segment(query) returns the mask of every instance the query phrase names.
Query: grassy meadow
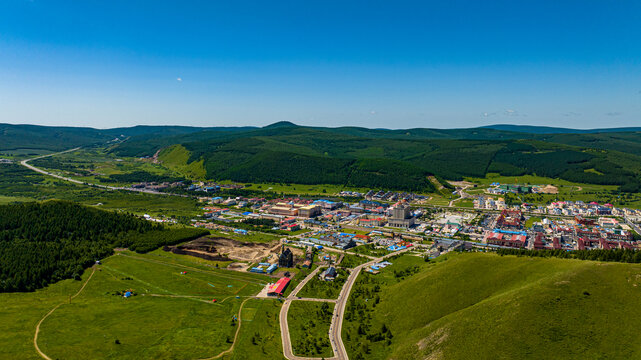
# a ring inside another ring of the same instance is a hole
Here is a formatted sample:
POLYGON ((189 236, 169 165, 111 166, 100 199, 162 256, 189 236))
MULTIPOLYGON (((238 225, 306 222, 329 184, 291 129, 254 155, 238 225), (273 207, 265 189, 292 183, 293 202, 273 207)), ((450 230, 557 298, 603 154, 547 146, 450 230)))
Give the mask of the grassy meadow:
POLYGON ((343 336, 351 359, 551 359, 638 358, 641 354, 636 320, 641 312, 641 265, 554 259, 526 258, 480 253, 449 254, 428 264, 418 257, 404 256, 390 260, 394 264, 375 275, 363 273, 358 279, 347 307, 343 336))
POLYGON ((38 339, 39 348, 51 358, 78 359, 95 358, 146 359, 202 358, 214 356, 231 347, 239 323, 234 319, 244 301, 238 342, 253 344, 233 351, 226 358, 240 358, 250 349, 265 353, 265 358, 281 359, 280 340, 276 318, 281 304, 271 299, 261 300, 247 298, 258 292, 270 279, 261 275, 216 269, 214 263, 208 265, 199 259, 157 251, 143 255, 125 251, 103 260, 82 292, 69 303, 69 296, 76 293, 92 272, 86 270, 81 281, 65 280, 32 293, 2 293, 0 297, 3 306, 0 310, 0 358, 25 359, 39 359, 32 342, 37 323, 49 310, 62 303, 60 307, 42 322, 38 339), (117 294, 132 289, 136 295, 127 299, 117 294), (260 331, 260 339, 252 339, 256 331, 260 331))

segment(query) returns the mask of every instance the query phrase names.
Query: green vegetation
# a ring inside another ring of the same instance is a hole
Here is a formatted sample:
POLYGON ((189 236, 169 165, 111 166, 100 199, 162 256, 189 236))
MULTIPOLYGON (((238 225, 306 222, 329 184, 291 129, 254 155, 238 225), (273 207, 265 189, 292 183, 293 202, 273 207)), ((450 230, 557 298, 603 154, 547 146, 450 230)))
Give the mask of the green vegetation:
POLYGON ((174 218, 186 223, 193 217, 202 212, 197 201, 193 199, 184 197, 148 194, 121 190, 117 191, 103 189, 75 184, 49 177, 35 172, 17 164, 0 165, 0 196, 13 198, 6 202, 37 200, 59 199, 72 201, 88 205, 96 205, 102 208, 129 212, 137 214, 148 214, 160 217, 164 216, 174 218))
MULTIPOLYGON (((338 275, 334 281, 327 281, 323 280, 318 276, 316 276, 309 281, 301 290, 297 295, 304 298, 306 298, 336 299, 340 292, 349 275, 347 271, 343 269, 337 268, 338 275)), ((326 269, 326 268, 320 270, 319 275, 326 269)))
POLYGON ((542 218, 537 216, 531 216, 526 220, 525 224, 525 228, 531 228, 534 224, 536 222, 541 222, 542 220, 542 218))
POLYGON ((205 179, 206 173, 203 164, 203 160, 196 161, 189 163, 190 152, 181 145, 174 145, 164 149, 159 153, 158 158, 162 165, 177 173, 183 174, 187 178, 200 180, 205 179))
POLYGON ((259 232, 254 231, 250 232, 246 235, 242 235, 230 232, 225 232, 217 230, 211 230, 212 237, 222 237, 242 242, 246 242, 267 243, 279 240, 281 236, 259 232))
MULTIPOLYGON (((232 320, 237 314, 242 302, 259 291, 269 279, 261 275, 214 269, 192 257, 175 255, 170 258, 157 256, 155 252, 143 255, 125 251, 103 260, 101 265, 95 265, 96 269, 83 292, 69 303, 69 296, 76 293, 93 272, 89 270, 82 275, 82 281, 64 280, 34 292, 24 293, 1 293, 0 298, 3 308, 0 312, 0 358, 23 359, 39 359, 33 345, 33 338, 36 325, 41 318, 57 305, 63 304, 41 324, 38 340, 39 347, 51 358, 77 359, 94 358, 154 359, 161 358, 199 358, 215 356, 232 345, 238 322, 232 320), (118 294, 131 289, 135 295, 127 300, 118 294)), ((241 328, 237 344, 230 358, 242 358, 246 351, 255 351, 258 355, 265 347, 265 358, 282 359, 277 319, 280 303, 270 300, 250 299, 244 304, 241 316, 241 328), (261 336, 256 345, 238 346, 250 342, 256 330, 260 330, 261 336)))
POLYGON ((329 328, 334 305, 326 302, 293 301, 288 312, 288 322, 292 345, 293 353, 299 356, 322 357, 331 357, 333 354, 329 338, 329 328))
POLYGON ((632 263, 641 263, 641 252, 629 249, 617 249, 605 250, 601 249, 589 250, 576 250, 569 252, 562 250, 551 250, 547 249, 541 250, 513 249, 498 249, 497 254, 502 255, 512 255, 534 257, 544 257, 542 258, 552 257, 568 259, 573 259, 597 261, 632 263))
POLYGON ((283 358, 282 345, 279 328, 279 315, 281 303, 277 301, 260 299, 248 299, 244 306, 241 317, 243 327, 241 331, 233 352, 230 356, 222 357, 225 359, 236 359, 241 360, 254 358, 279 360, 283 358))
MULTIPOLYGON (((240 131, 224 135, 218 132, 204 133, 200 138, 187 141, 177 138, 165 140, 181 145, 180 156, 174 155, 173 168, 201 163, 209 179, 259 183, 332 184, 339 186, 378 188, 431 192, 439 188, 443 194, 451 187, 444 179, 461 179, 465 177, 483 177, 489 172, 496 172, 506 176, 519 176, 529 174, 564 179, 568 181, 620 186, 621 191, 638 192, 639 183, 637 177, 641 172, 639 153, 625 152, 625 148, 597 145, 587 146, 562 143, 563 136, 555 136, 557 143, 537 134, 511 133, 487 129, 480 132, 460 131, 456 133, 449 131, 437 132, 414 128, 411 135, 402 137, 395 131, 345 128, 334 129, 301 127, 288 125, 240 131), (185 160, 187 151, 191 156, 185 160), (174 163, 179 159, 183 165, 174 163)), ((115 153, 127 155, 131 146, 149 139, 132 140, 114 149, 115 153)))
POLYGON ((376 257, 385 255, 389 253, 389 251, 384 248, 377 248, 376 244, 371 243, 373 244, 369 244, 361 245, 357 246, 348 250, 348 252, 352 252, 358 254, 372 256, 376 256, 376 257))
POLYGON ((545 258, 530 258, 478 253, 453 254, 425 263, 420 257, 404 256, 389 260, 394 264, 377 275, 360 274, 347 307, 343 336, 351 359, 403 359, 444 358, 448 359, 547 358, 581 359, 590 358, 635 358, 641 355, 640 337, 637 333, 635 320, 640 312, 641 266, 637 265, 545 258))
POLYGON ((162 226, 129 215, 103 211, 67 202, 52 201, 44 203, 31 203, 0 206, 0 291, 31 291, 66 278, 80 278, 84 269, 96 261, 110 255, 114 247, 130 247, 140 252, 146 252, 166 244, 173 244, 203 235, 203 231, 196 229, 180 229, 170 230, 162 226))
POLYGON ((358 255, 345 253, 343 259, 338 266, 345 268, 353 268, 357 266, 367 262, 371 259, 358 255))

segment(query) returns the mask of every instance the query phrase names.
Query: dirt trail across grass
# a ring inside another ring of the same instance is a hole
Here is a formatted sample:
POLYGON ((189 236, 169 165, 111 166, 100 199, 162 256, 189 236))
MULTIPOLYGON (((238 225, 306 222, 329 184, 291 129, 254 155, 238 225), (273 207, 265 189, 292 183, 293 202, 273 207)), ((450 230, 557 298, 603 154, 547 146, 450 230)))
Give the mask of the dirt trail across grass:
MULTIPOLYGON (((34 346, 39 355, 43 358, 49 360, 53 360, 42 351, 41 351, 37 343, 38 337, 40 331, 40 327, 43 322, 47 318, 56 310, 61 306, 68 302, 62 302, 49 311, 38 323, 36 327, 34 336, 33 340, 34 346)), ((95 272, 95 266, 94 266, 90 275, 82 286, 75 295, 71 296, 69 300, 70 301, 77 297, 84 289, 93 276, 95 272)))
POLYGON ((217 359, 223 356, 232 352, 237 341, 241 329, 242 319, 241 321, 242 315, 241 317, 242 310, 245 304, 250 298, 246 298, 241 304, 239 309, 237 318, 238 324, 238 325, 232 344, 229 349, 225 350, 217 355, 209 358, 201 359, 199 360, 210 360, 217 359))

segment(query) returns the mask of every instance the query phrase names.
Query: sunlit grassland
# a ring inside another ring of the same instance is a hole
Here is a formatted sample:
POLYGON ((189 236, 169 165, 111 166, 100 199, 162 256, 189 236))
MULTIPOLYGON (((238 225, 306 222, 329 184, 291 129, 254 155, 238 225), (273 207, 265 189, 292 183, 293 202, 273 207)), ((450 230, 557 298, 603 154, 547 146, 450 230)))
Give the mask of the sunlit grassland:
MULTIPOLYGON (((82 281, 66 280, 32 293, 8 293, 0 294, 0 357, 16 359, 39 359, 32 342, 37 322, 54 306, 64 303, 42 323, 38 340, 41 350, 52 358, 77 359, 95 358, 144 359, 173 358, 190 359, 214 356, 231 346, 238 324, 232 320, 247 297, 257 293, 270 279, 260 275, 217 269, 191 257, 178 255, 162 256, 155 252, 145 255, 123 252, 103 260, 81 294, 69 303, 69 296, 76 293, 84 281, 89 277, 91 270, 84 272, 82 281), (127 299, 115 293, 132 289, 136 295, 127 299)), ((274 325, 274 317, 280 306, 275 300, 249 300, 240 316, 243 321, 239 341, 247 341, 254 329, 259 329, 265 340, 263 344, 272 345, 279 340, 278 327, 274 325)), ((280 348, 265 350, 271 358, 279 358, 280 348)))
POLYGON ((451 254, 435 262, 425 263, 421 258, 406 256, 390 260, 393 264, 376 275, 361 273, 349 300, 343 334, 351 359, 409 359, 442 358, 450 359, 545 358, 582 359, 591 358, 637 358, 641 352, 636 320, 641 312, 641 266, 637 264, 604 263, 552 258, 527 258, 479 253, 451 254), (379 337, 384 325, 389 328, 393 337, 379 337))

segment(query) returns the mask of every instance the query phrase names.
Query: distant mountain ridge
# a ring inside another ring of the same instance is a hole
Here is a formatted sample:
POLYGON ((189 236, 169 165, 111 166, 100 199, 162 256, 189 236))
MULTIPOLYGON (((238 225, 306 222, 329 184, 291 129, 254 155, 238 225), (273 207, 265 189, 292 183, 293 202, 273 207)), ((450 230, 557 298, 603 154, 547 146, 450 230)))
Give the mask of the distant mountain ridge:
POLYGON ((500 124, 491 125, 481 127, 486 128, 505 131, 538 134, 578 134, 599 133, 622 132, 637 132, 641 131, 641 127, 632 127, 610 128, 588 129, 579 129, 556 127, 542 126, 522 125, 500 124))

